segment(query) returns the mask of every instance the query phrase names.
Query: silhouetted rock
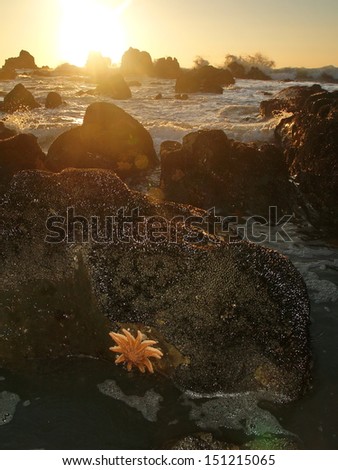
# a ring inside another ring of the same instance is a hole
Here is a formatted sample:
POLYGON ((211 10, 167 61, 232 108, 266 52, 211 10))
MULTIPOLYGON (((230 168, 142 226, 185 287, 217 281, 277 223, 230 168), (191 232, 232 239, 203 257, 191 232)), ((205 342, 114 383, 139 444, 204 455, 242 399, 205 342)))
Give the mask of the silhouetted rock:
POLYGON ((102 95, 107 96, 113 99, 120 99, 122 100, 131 98, 132 95, 130 89, 121 74, 110 74, 100 78, 97 86, 95 92, 98 95, 102 95))
POLYGON ((0 121, 0 140, 2 140, 7 139, 16 135, 17 133, 15 130, 7 128, 5 125, 6 124, 2 121, 0 121))
POLYGON ((234 79, 229 71, 224 69, 218 69, 212 66, 204 66, 199 68, 184 72, 176 79, 175 92, 180 93, 210 93, 223 94, 223 86, 228 86, 235 83, 234 79))
POLYGON ((332 83, 336 84, 338 83, 338 79, 334 78, 333 76, 326 72, 323 72, 320 76, 319 78, 321 82, 328 83, 332 83))
POLYGON ((18 84, 4 97, 3 104, 3 111, 5 112, 12 113, 18 110, 27 110, 36 108, 40 107, 39 103, 35 99, 30 91, 28 91, 22 84, 18 84))
POLYGON ((45 107, 51 109, 57 108, 57 107, 61 106, 63 102, 61 97, 59 93, 55 92, 49 92, 46 98, 45 107))
POLYGON ((161 58, 156 60, 154 64, 154 76, 165 79, 176 79, 180 74, 180 70, 181 72, 180 66, 176 58, 166 57, 168 58, 161 58))
POLYGON ((15 69, 10 66, 5 66, 0 69, 0 80, 13 80, 15 79, 17 75, 15 69))
POLYGON ((268 217, 269 206, 277 206, 280 213, 293 213, 293 209, 296 204, 296 196, 294 188, 290 182, 286 164, 282 154, 278 148, 271 144, 265 144, 260 148, 228 139, 224 132, 219 130, 193 132, 183 138, 183 145, 164 142, 161 148, 161 188, 167 200, 188 204, 207 209, 215 207, 225 215, 254 215, 268 217))
POLYGON ((245 67, 241 64, 235 61, 233 61, 227 66, 231 73, 233 77, 241 79, 244 79, 246 76, 246 72, 245 67))
POLYGON ((121 66, 121 73, 124 75, 145 75, 149 76, 153 75, 153 63, 150 55, 148 52, 142 51, 142 52, 137 49, 130 48, 122 55, 121 66))
POLYGON ((77 66, 68 63, 64 63, 55 68, 53 72, 51 73, 55 76, 76 76, 83 75, 84 72, 83 69, 77 66))
POLYGON ((338 91, 330 93, 317 86, 314 90, 319 89, 319 93, 312 93, 315 87, 303 87, 303 94, 296 112, 291 116, 282 120, 277 127, 275 134, 278 141, 283 149, 290 173, 296 180, 300 189, 308 202, 307 210, 310 221, 316 226, 337 234, 338 230, 338 125, 338 91))
POLYGON ((44 161, 45 155, 42 151, 37 142, 37 138, 30 134, 18 134, 4 140, 0 140, 0 192, 3 192, 5 186, 11 179, 14 174, 22 170, 29 169, 40 169, 44 168, 44 161))
POLYGON ((74 128, 60 135, 52 144, 48 152, 46 165, 49 170, 56 171, 71 167, 82 168, 105 168, 112 169, 122 176, 133 176, 150 169, 159 163, 153 145, 152 138, 146 129, 135 119, 116 105, 108 103, 94 103, 87 108, 82 126, 74 128))
POLYGON ((133 333, 139 329, 158 341, 165 357, 154 365, 157 371, 163 370, 182 389, 202 393, 228 393, 260 391, 261 396, 283 396, 283 400, 299 397, 308 387, 310 362, 308 326, 309 322, 309 304, 304 283, 299 273, 284 256, 260 246, 243 242, 229 243, 216 237, 210 239, 202 229, 189 230, 188 217, 205 217, 204 211, 170 203, 155 203, 141 193, 131 191, 112 171, 71 169, 58 174, 36 171, 25 171, 15 175, 0 207, 0 220, 4 220, 0 241, 0 295, 3 312, 1 328, 7 333, 0 336, 0 365, 24 364, 33 359, 77 356, 82 354, 111 360, 111 368, 120 367, 119 374, 129 374, 119 366, 115 366, 108 333, 127 323, 133 333), (115 216, 111 238, 98 239, 95 233, 95 221, 112 221, 115 216), (161 241, 150 229, 160 225, 161 241), (130 219, 121 228, 120 211, 130 219), (75 213, 67 213, 67 208, 75 208, 75 213), (75 215, 84 217, 76 221, 75 215), (174 216, 175 222, 167 226, 174 216))
POLYGON ((247 79, 260 80, 271 80, 271 77, 258 68, 253 66, 253 67, 249 68, 251 69, 247 72, 246 77, 247 79))
POLYGON ((312 86, 294 86, 286 88, 277 93, 274 98, 261 102, 260 109, 261 114, 265 117, 272 117, 273 114, 281 112, 295 112, 299 110, 305 103, 309 96, 316 94, 322 91, 322 89, 320 85, 317 84, 312 86))
POLYGON ((35 69, 37 68, 34 57, 28 52, 24 50, 21 50, 19 57, 11 58, 7 59, 5 62, 5 67, 9 67, 15 69, 35 69))

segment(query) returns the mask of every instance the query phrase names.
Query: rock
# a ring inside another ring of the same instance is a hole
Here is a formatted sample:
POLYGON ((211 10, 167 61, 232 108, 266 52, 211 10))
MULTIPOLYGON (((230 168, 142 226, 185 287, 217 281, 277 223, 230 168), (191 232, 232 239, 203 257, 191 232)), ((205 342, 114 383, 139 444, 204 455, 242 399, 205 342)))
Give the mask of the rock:
POLYGON ((5 127, 5 125, 3 121, 0 121, 0 140, 2 140, 7 139, 16 135, 17 133, 15 130, 5 127))
POLYGON ((15 69, 10 66, 3 66, 0 70, 0 80, 13 80, 15 79, 17 75, 15 69))
POLYGON ((133 176, 155 167, 158 163, 151 136, 139 122, 116 105, 109 103, 92 103, 87 109, 82 126, 74 128, 60 135, 52 144, 48 152, 46 164, 48 169, 58 172, 68 167, 87 168, 107 168, 112 169, 122 176, 133 176))
POLYGON ((155 100, 159 100, 163 99, 163 97, 162 93, 158 93, 155 97, 155 100))
POLYGON ((184 93, 185 94, 177 94, 175 95, 175 99, 183 100, 187 100, 189 99, 188 95, 184 93))
POLYGON ((271 80, 271 77, 258 68, 253 66, 253 67, 249 68, 251 69, 247 72, 246 77, 247 79, 260 80, 271 80))
POLYGON ((96 95, 102 95, 107 96, 113 99, 120 99, 122 100, 131 98, 132 95, 130 89, 121 74, 111 74, 113 75, 108 75, 101 77, 95 91, 96 95))
POLYGON ((144 51, 139 51, 138 49, 130 48, 122 55, 121 66, 121 72, 124 76, 129 75, 143 76, 144 75, 149 76, 153 76, 153 64, 152 59, 149 53, 144 51))
POLYGON ((261 102, 260 109, 262 116, 269 118, 273 116, 274 114, 282 112, 297 112, 305 103, 309 96, 316 94, 324 90, 317 84, 310 86, 292 86, 284 89, 277 93, 274 98, 261 102))
POLYGON ((55 92, 49 92, 46 98, 45 107, 49 109, 53 109, 58 107, 62 105, 63 103, 62 99, 59 93, 55 92))
POLYGON ((188 204, 207 209, 215 207, 225 215, 257 215, 267 217, 269 206, 278 206, 278 210, 292 215, 296 197, 294 188, 290 182, 286 164, 282 154, 278 148, 271 144, 265 144, 260 148, 228 139, 224 132, 219 130, 193 132, 184 137, 182 147, 179 143, 163 142, 161 149, 161 188, 167 200, 188 204))
MULTIPOLYGON (((0 141, 0 192, 2 193, 5 187, 11 179, 14 174, 22 170, 31 169, 40 169, 44 168, 44 160, 45 156, 38 144, 36 137, 30 134, 23 134, 15 135, 0 141)), ((6 131, 10 131, 7 128, 6 131)))
MULTIPOLYGON (((45 359, 83 354, 110 360, 122 374, 129 373, 113 363, 115 356, 108 349, 112 344, 108 335, 111 330, 118 331, 120 325, 128 322, 158 340, 169 361, 166 344, 173 345, 185 359, 183 364, 174 363, 164 371, 181 389, 202 393, 231 393, 260 390, 271 398, 280 394, 290 399, 298 397, 308 388, 310 359, 308 334, 309 306, 305 286, 300 274, 285 257, 264 247, 243 242, 228 243, 216 237, 207 237, 203 229, 192 230, 187 217, 204 217, 205 212, 184 206, 167 203, 153 202, 142 194, 131 191, 112 171, 71 169, 58 174, 36 171, 21 172, 14 176, 0 208, 0 220, 7 221, 2 225, 0 244, 0 296, 2 304, 0 347, 0 362, 8 368, 38 358, 45 359), (104 228, 104 216, 115 225, 107 238, 98 239, 95 230, 98 220, 104 228), (86 218, 90 223, 87 228, 85 219, 74 219, 75 214, 86 218), (64 240, 66 226, 69 238, 64 240), (123 210, 128 219, 121 219, 123 210)), ((133 380, 140 381, 141 373, 133 371, 133 380)), ((160 360, 155 366, 157 371, 161 370, 160 360)))
POLYGON ((30 91, 28 91, 22 84, 18 84, 4 97, 3 104, 3 108, 4 112, 12 113, 19 110, 27 110, 34 109, 40 107, 39 103, 35 99, 30 91))
POLYGON ((95 77, 99 77, 109 72, 109 68, 111 65, 111 59, 107 57, 103 57, 101 53, 97 52, 90 52, 88 56, 88 57, 85 68, 87 73, 92 76, 95 77))
POLYGON ((242 79, 246 78, 246 72, 245 67, 241 64, 235 61, 232 62, 227 65, 229 66, 227 66, 231 73, 233 77, 237 78, 242 79))
POLYGON ((210 93, 223 94, 223 86, 228 86, 235 83, 234 79, 229 71, 224 69, 218 69, 212 66, 204 66, 199 68, 184 72, 177 78, 175 88, 175 93, 210 93))
POLYGON ((240 450, 237 446, 216 440, 210 433, 197 433, 192 435, 186 436, 174 442, 168 444, 168 449, 173 450, 240 450))
POLYGON ((15 69, 35 69, 37 68, 34 57, 28 52, 24 50, 21 50, 19 57, 11 58, 7 59, 5 62, 5 67, 9 67, 15 69))
POLYGON ((165 58, 161 58, 156 60, 154 64, 154 76, 158 78, 167 79, 175 79, 179 76, 181 71, 179 63, 176 58, 169 57, 165 58))
POLYGON ((53 76, 76 76, 83 75, 84 72, 82 68, 76 66, 68 63, 64 63, 55 68, 53 72, 52 73, 53 76))
POLYGON ((276 138, 284 152, 285 158, 288 165, 290 174, 296 179, 300 189, 307 201, 307 214, 312 224, 319 228, 322 228, 333 233, 337 233, 338 223, 338 169, 337 165, 338 151, 338 91, 330 93, 317 86, 319 93, 309 93, 312 87, 305 93, 308 97, 300 102, 297 112, 288 118, 282 119, 275 131, 276 138))

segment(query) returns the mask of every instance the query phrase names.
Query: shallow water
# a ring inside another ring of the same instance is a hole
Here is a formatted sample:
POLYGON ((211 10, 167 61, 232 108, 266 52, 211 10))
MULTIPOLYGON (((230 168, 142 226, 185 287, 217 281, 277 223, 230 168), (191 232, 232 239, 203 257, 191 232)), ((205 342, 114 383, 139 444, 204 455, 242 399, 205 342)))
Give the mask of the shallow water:
MULTIPOLYGON (((269 403, 263 397, 249 394, 208 398, 194 397, 184 394, 162 377, 131 375, 110 363, 84 357, 33 363, 21 371, 0 370, 0 449, 27 448, 69 448, 144 449, 163 448, 171 440, 202 429, 212 431, 218 439, 241 442, 263 435, 295 436, 301 447, 311 449, 338 449, 338 253, 337 246, 302 233, 300 228, 289 225, 292 242, 280 242, 268 244, 271 248, 277 249, 290 258, 303 275, 311 297, 311 337, 314 361, 312 390, 302 399, 290 405, 269 403)), ((180 140, 186 133, 203 128, 223 128, 228 136, 243 141, 268 141, 272 139, 274 127, 280 118, 264 120, 259 116, 259 103, 287 85, 281 82, 238 81, 235 86, 225 90, 224 95, 191 95, 187 101, 174 100, 173 81, 146 79, 141 87, 132 89, 133 99, 115 102, 142 122, 150 132, 158 149, 163 140, 171 139, 180 140), (163 100, 153 100, 159 91, 163 96, 163 100)), ((81 123, 86 107, 96 99, 90 96, 80 97, 75 93, 92 87, 82 80, 66 79, 34 79, 21 77, 16 82, 0 83, 0 91, 8 91, 19 81, 25 84, 42 103, 48 91, 59 91, 67 102, 66 106, 56 110, 41 109, 6 117, 8 125, 14 126, 18 131, 34 133, 45 151, 56 136, 70 127, 81 123)), ((338 86, 326 85, 329 90, 338 86)))

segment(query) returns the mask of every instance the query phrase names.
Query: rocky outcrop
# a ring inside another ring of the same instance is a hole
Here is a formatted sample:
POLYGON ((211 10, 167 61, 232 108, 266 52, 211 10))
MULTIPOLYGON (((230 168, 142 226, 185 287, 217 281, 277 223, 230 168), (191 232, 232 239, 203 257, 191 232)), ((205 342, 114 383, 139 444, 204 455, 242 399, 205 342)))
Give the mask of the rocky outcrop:
POLYGON ((269 118, 278 113, 283 112, 291 112, 293 113, 299 111, 303 106, 308 98, 312 95, 322 92, 323 90, 320 85, 317 84, 310 87, 306 86, 293 86, 282 90, 278 93, 272 99, 268 100, 262 102, 260 106, 260 111, 263 117, 269 118))
POLYGON ((131 98, 132 95, 129 87, 122 76, 123 75, 117 74, 108 75, 101 77, 95 91, 95 94, 107 96, 113 99, 123 100, 131 98))
POLYGON ((3 66, 0 70, 0 80, 13 80, 15 79, 17 75, 15 69, 9 66, 3 66))
POLYGON ((37 68, 34 57, 28 52, 22 49, 19 55, 19 56, 14 58, 10 58, 5 61, 5 67, 9 67, 15 69, 35 69, 37 68))
POLYGON ((121 72, 124 76, 129 75, 143 76, 144 75, 149 76, 153 76, 153 64, 152 59, 149 53, 145 51, 141 51, 133 48, 129 48, 122 56, 121 65, 121 72))
POLYGON ((175 79, 179 76, 181 71, 179 63, 176 58, 169 57, 165 58, 161 58, 156 60, 154 64, 154 76, 159 78, 166 79, 175 79))
POLYGON ((14 174, 22 170, 31 169, 40 169, 44 168, 43 164, 45 156, 38 144, 36 137, 30 134, 18 134, 4 140, 0 140, 0 192, 3 193, 4 189, 14 174))
POLYGON ((228 86, 235 83, 235 82, 229 70, 222 69, 218 69, 212 66, 204 66, 199 68, 184 72, 177 78, 175 88, 175 93, 208 93, 223 94, 223 86, 228 86))
POLYGON ((286 164, 281 151, 275 146, 271 144, 264 144, 260 148, 228 139, 224 132, 220 130, 194 132, 183 137, 183 146, 177 142, 163 142, 161 150, 161 188, 166 199, 174 201, 193 205, 207 209, 215 207, 225 215, 254 215, 267 217, 269 206, 277 206, 280 212, 292 214, 296 199, 295 190, 290 182, 286 164))
POLYGON ((231 61, 227 66, 233 76, 233 77, 237 78, 242 79, 246 78, 246 71, 244 66, 236 61, 231 61))
POLYGON ((249 79, 258 80, 271 80, 271 77, 265 73, 260 69, 257 67, 252 66, 248 72, 247 71, 246 76, 245 78, 249 79))
POLYGON ((2 120, 1 122, 0 120, 0 140, 2 140, 7 139, 16 135, 17 133, 15 130, 7 128, 2 120))
POLYGON ((152 168, 159 163, 154 149, 152 138, 145 128, 135 119, 116 105, 102 102, 90 105, 86 111, 82 126, 74 128, 60 135, 52 144, 48 152, 46 164, 51 171, 59 171, 68 167, 84 168, 105 168, 112 169, 122 176, 134 176, 152 168))
POLYGON ((56 92, 49 92, 46 98, 45 105, 46 108, 50 109, 54 109, 61 106, 63 103, 62 98, 60 94, 56 92))
MULTIPOLYGON (((128 323, 134 332, 137 327, 159 341, 167 366, 161 369, 160 361, 154 366, 170 377, 180 388, 202 393, 262 391, 272 398, 275 394, 290 398, 298 397, 307 389, 309 376, 308 301, 302 277, 288 260, 279 254, 259 246, 242 242, 228 243, 216 237, 208 237, 202 229, 192 229, 188 216, 203 217, 204 211, 168 203, 153 202, 142 194, 130 191, 113 172, 101 170, 72 170, 56 174, 38 171, 26 171, 15 175, 0 207, 1 233, 0 293, 2 305, 0 348, 0 361, 8 367, 33 359, 85 354, 114 361, 114 355, 107 349, 112 345, 108 333, 112 330, 117 331, 121 324, 128 323), (176 363, 168 345, 175 347, 182 361, 176 363)), ((139 373, 134 371, 133 380, 139 380, 139 373)))
POLYGON ((23 84, 17 84, 4 98, 3 102, 3 106, 2 110, 5 112, 10 113, 17 111, 34 109, 40 107, 40 105, 35 99, 31 92, 25 88, 23 84))
POLYGON ((308 202, 307 211, 310 221, 316 226, 337 233, 338 225, 338 209, 337 205, 338 195, 338 91, 330 93, 321 89, 318 85, 314 87, 302 87, 302 98, 299 102, 296 112, 291 116, 281 120, 275 131, 276 138, 283 150, 290 174, 296 179, 300 190, 308 202), (319 90, 318 94, 313 92, 319 90))
POLYGON ((53 76, 76 76, 83 75, 85 71, 81 68, 77 66, 68 63, 64 63, 56 67, 52 73, 53 76))

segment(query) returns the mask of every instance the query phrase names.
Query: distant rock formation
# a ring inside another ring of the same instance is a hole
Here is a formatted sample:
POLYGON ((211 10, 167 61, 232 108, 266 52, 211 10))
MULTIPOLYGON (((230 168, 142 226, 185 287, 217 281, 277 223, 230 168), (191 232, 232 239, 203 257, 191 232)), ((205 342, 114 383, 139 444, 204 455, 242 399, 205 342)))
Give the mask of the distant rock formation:
POLYGON ((236 61, 231 61, 227 66, 230 71, 235 78, 243 79, 264 80, 271 80, 271 77, 261 70, 259 67, 253 66, 248 70, 244 67, 244 65, 236 61))
POLYGON ((131 98, 132 94, 130 89, 122 75, 118 74, 109 74, 103 76, 99 78, 97 88, 96 86, 95 94, 99 95, 103 95, 109 97, 113 99, 123 100, 131 98))
POLYGON ((40 105, 35 99, 30 91, 29 91, 21 84, 18 84, 4 97, 2 109, 5 112, 12 113, 18 110, 23 110, 32 109, 40 107, 40 105))
POLYGON ((122 177, 133 176, 155 167, 158 163, 151 136, 145 128, 135 119, 116 105, 109 103, 99 102, 92 104, 87 108, 82 126, 74 128, 61 134, 52 144, 48 152, 46 163, 47 168, 57 172, 69 167, 80 168, 99 168, 112 169, 122 177))
POLYGON ((34 57, 28 52, 24 50, 21 50, 19 56, 20 57, 10 58, 5 61, 5 67, 9 67, 15 69, 35 69, 38 67, 36 66, 34 57))
POLYGON ((252 66, 248 72, 247 73, 245 78, 249 79, 258 80, 271 80, 271 77, 265 73, 260 69, 257 67, 252 66))
POLYGON ((103 57, 101 53, 95 52, 91 52, 88 57, 85 68, 87 73, 92 76, 97 77, 102 76, 100 75, 108 73, 109 69, 111 65, 111 59, 107 57, 103 57))
POLYGON ((165 58, 161 58, 156 60, 154 64, 154 76, 158 78, 169 79, 175 79, 179 76, 181 71, 179 63, 176 58, 169 57, 165 58))
POLYGON ((15 79, 17 75, 15 69, 10 66, 3 66, 0 70, 0 80, 13 80, 15 79))
POLYGON ((153 74, 153 64, 152 59, 149 53, 145 51, 141 51, 133 48, 129 48, 122 56, 121 67, 121 73, 124 75, 130 75, 143 76, 141 75, 152 76, 153 74))
POLYGON ((56 92, 49 92, 46 98, 45 107, 49 109, 53 109, 58 107, 62 105, 63 102, 60 94, 56 92))
POLYGON ((235 81, 229 70, 216 68, 212 66, 204 66, 202 67, 184 72, 177 78, 175 88, 175 93, 210 93, 223 94, 223 86, 228 86, 235 83, 235 81))
POLYGON ((64 63, 55 68, 53 72, 53 75, 58 76, 76 76, 80 75, 84 73, 82 68, 68 63, 64 63))

